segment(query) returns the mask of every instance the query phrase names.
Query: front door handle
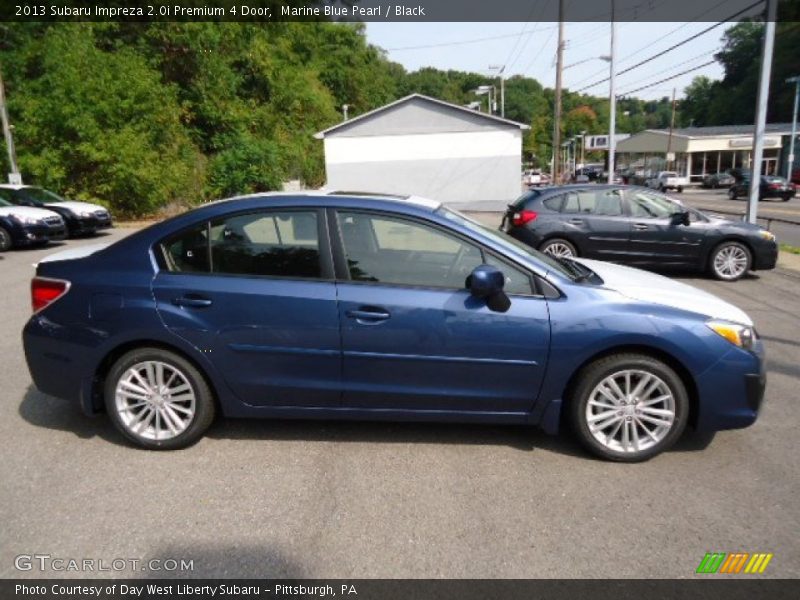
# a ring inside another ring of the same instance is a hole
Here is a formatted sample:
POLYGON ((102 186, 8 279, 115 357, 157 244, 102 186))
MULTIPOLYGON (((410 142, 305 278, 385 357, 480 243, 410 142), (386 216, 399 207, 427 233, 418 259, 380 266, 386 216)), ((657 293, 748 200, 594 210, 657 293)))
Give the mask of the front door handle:
POLYGON ((360 323, 377 323, 389 319, 391 315, 385 309, 373 307, 362 307, 357 310, 349 310, 345 313, 348 318, 356 319, 360 323))
POLYGON ((569 223, 578 225, 583 223, 583 219, 575 218, 569 219, 569 223))
POLYGON ((634 229, 641 230, 647 230, 649 225, 641 223, 637 223, 633 225, 634 229))
POLYGON ((204 308, 212 305, 212 300, 198 294, 186 294, 186 295, 174 298, 172 301, 173 305, 190 308, 204 308))

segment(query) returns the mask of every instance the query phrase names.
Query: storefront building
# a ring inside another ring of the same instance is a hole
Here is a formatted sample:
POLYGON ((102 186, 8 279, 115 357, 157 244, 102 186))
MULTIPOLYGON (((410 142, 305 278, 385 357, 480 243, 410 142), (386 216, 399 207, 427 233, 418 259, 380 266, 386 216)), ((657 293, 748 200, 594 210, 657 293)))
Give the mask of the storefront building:
MULTIPOLYGON (((692 183, 700 183, 706 175, 721 172, 734 168, 750 169, 752 165, 753 125, 697 127, 668 130, 647 130, 633 135, 617 144, 618 165, 646 176, 661 170, 672 170, 689 177, 692 183)), ((791 134, 791 123, 779 123, 766 125, 762 166, 762 174, 786 175, 789 143, 791 134)))

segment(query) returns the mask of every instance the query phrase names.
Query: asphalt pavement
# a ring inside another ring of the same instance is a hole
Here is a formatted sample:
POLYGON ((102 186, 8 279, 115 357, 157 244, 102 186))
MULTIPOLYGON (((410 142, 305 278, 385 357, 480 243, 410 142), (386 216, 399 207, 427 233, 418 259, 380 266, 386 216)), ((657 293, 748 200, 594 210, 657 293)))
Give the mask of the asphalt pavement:
MULTIPOLYGON (((28 288, 34 262, 55 248, 0 254, 3 318, 0 322, 0 454, 0 577, 86 577, 98 573, 17 571, 14 557, 38 553, 68 559, 169 559, 194 561, 190 577, 439 577, 512 578, 547 577, 690 578, 706 552, 769 552, 775 555, 763 577, 800 577, 800 496, 798 388, 800 384, 800 274, 789 271, 764 272, 731 285, 688 275, 682 279, 737 304, 753 317, 768 349, 770 375, 761 419, 751 428, 709 436, 687 435, 675 449, 645 464, 611 464, 588 457, 567 435, 552 437, 528 427, 505 426, 289 421, 219 421, 194 448, 161 454, 133 448, 118 435, 105 417, 86 418, 75 404, 42 395, 32 387, 22 352, 19 332, 30 313, 28 288)), ((124 569, 101 576, 156 577, 171 573, 124 569)), ((104 238, 114 240, 128 231, 116 230, 104 238)), ((78 240, 66 245, 75 246, 98 240, 78 240)))

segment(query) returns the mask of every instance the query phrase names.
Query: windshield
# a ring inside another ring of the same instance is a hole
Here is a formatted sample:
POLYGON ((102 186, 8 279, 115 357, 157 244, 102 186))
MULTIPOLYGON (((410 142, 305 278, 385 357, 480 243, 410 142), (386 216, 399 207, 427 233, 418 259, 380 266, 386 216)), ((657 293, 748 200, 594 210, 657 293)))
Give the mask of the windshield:
POLYGON ((0 199, 0 207, 8 207, 13 206, 13 204, 1 198, 0 199))
POLYGON ((44 204, 65 202, 65 199, 52 192, 41 188, 31 187, 26 187, 19 190, 21 192, 26 196, 26 198, 35 202, 44 204))
POLYGON ((488 237, 506 249, 530 256, 568 279, 575 281, 582 278, 585 267, 573 268, 571 261, 561 262, 524 244, 501 231, 490 228, 474 220, 455 210, 442 206, 435 212, 473 231, 488 237))

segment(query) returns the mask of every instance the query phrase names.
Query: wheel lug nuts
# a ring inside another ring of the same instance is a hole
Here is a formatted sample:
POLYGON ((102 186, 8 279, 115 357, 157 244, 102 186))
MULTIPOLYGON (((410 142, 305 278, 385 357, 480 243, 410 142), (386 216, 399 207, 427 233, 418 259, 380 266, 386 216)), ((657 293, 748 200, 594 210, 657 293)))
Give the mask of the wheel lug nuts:
POLYGON ((619 416, 623 415, 623 411, 618 411, 617 414, 619 416))

